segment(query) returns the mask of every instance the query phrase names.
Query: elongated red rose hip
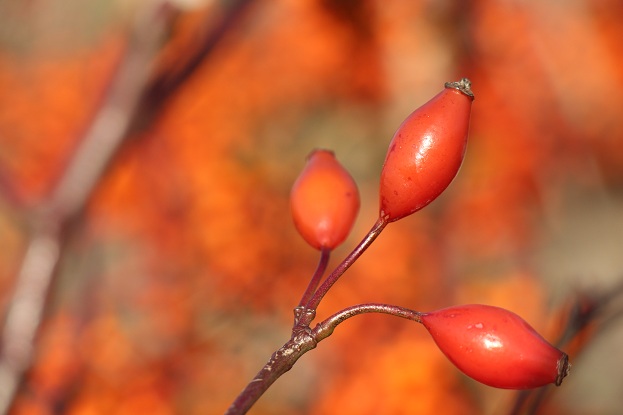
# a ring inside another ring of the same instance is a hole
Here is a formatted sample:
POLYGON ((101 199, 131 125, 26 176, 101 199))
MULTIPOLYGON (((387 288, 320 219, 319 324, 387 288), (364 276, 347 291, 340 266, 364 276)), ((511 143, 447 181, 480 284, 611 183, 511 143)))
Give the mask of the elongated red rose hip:
POLYGON ((463 373, 480 382, 493 387, 509 389, 529 389, 553 383, 559 386, 569 370, 568 356, 550 344, 519 316, 505 309, 486 305, 472 304, 451 307, 428 313, 422 313, 421 322, 427 329, 440 349, 463 373))
POLYGON ((336 159, 334 153, 328 150, 315 150, 308 156, 306 165, 293 185, 290 197, 291 212, 297 229, 304 239, 313 247, 319 249, 325 248, 332 249, 342 243, 348 235, 355 221, 360 205, 360 198, 357 186, 351 176, 336 159))
POLYGON ((463 160, 466 148, 470 114, 473 98, 470 81, 465 78, 457 82, 446 83, 444 90, 410 114, 400 126, 391 140, 381 174, 380 185, 380 217, 389 223, 411 214, 427 205, 444 191, 456 175, 463 160))

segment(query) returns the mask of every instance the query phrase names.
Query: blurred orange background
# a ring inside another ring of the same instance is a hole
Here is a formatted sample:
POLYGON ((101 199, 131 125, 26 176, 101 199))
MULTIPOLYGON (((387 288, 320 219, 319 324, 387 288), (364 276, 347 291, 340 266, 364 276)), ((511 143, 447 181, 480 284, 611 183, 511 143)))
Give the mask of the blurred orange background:
MULTIPOLYGON (((226 30, 198 67, 141 127, 131 131, 96 188, 63 255, 37 345, 34 364, 20 390, 12 414, 220 414, 290 334, 293 312, 319 257, 296 233, 289 216, 288 191, 312 148, 330 148, 359 184, 363 206, 350 239, 331 256, 335 266, 372 226, 378 214, 378 179, 388 142, 403 118, 439 91, 445 82, 470 77, 475 95, 467 156, 458 177, 441 197, 418 214, 392 224, 321 302, 318 320, 357 302, 385 302, 425 311, 465 302, 500 305, 521 315, 552 342, 561 331, 561 314, 569 297, 586 289, 608 291, 623 274, 623 4, 617 1, 358 1, 254 1, 226 30)), ((105 95, 123 52, 134 17, 148 2, 8 0, 0 3, 0 300, 7 308, 29 237, 29 212, 44 204, 105 95)), ((349 320, 273 385, 250 414, 508 414, 517 393, 482 387, 459 373, 436 348, 422 327, 387 316, 366 315, 349 320)), ((623 327, 615 323, 572 358, 572 373, 544 404, 543 414, 616 414, 623 405, 621 344, 623 327)), ((228 2, 170 2, 181 8, 155 61, 153 75, 175 70, 194 49, 201 32, 215 27, 227 12, 228 2)))

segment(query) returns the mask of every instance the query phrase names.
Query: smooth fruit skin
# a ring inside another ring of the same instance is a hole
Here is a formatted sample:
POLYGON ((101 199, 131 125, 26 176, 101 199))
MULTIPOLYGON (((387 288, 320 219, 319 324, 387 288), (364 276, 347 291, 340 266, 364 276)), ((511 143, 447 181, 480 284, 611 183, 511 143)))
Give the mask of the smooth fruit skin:
POLYGON ((317 249, 327 248, 333 249, 344 241, 348 235, 353 225, 360 207, 360 197, 356 183, 350 175, 338 161, 332 151, 319 149, 312 152, 307 159, 307 164, 293 185, 290 200, 291 212, 297 229, 307 243, 317 249))
POLYGON ((395 221, 411 214, 427 205, 444 191, 456 175, 463 160, 466 149, 470 115, 473 100, 469 80, 464 79, 458 82, 447 83, 444 90, 409 115, 405 121, 401 124, 391 140, 381 174, 380 185, 380 217, 388 222, 395 221))
POLYGON ((441 351, 464 373, 475 380, 493 387, 509 389, 526 389, 538 387, 552 383, 559 385, 569 372, 568 356, 550 344, 519 316, 507 310, 498 307, 475 304, 450 307, 421 315, 421 321, 428 330, 441 351))

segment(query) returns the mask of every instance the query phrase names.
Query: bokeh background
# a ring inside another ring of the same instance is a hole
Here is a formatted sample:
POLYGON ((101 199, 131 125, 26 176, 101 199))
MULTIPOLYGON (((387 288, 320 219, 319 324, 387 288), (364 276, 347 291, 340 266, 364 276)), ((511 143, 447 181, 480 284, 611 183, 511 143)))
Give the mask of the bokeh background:
MULTIPOLYGON (((187 69, 182 82, 139 105, 137 118, 67 235, 63 234, 61 255, 29 370, 19 390, 11 414, 221 414, 272 353, 289 338, 293 312, 319 257, 295 232, 288 212, 288 191, 312 148, 331 148, 359 183, 363 206, 351 236, 331 257, 335 266, 371 227, 378 215, 378 179, 387 145, 400 121, 450 81, 470 77, 475 94, 468 151, 461 172, 445 194, 423 211, 391 225, 325 298, 318 311, 320 319, 357 302, 386 302, 425 311, 460 303, 488 303, 516 311, 553 342, 560 335, 574 298, 615 292, 623 274, 623 5, 615 0, 517 1, 260 0, 256 1, 175 1, 159 49, 154 52, 147 80, 168 79, 187 69), (214 44, 200 53, 206 34, 215 32, 214 44)), ((155 1, 1 0, 0 15, 0 305, 10 308, 38 208, 44 207, 114 83, 137 17, 155 1)), ((387 316, 366 315, 347 321, 273 386, 252 410, 252 414, 510 414, 518 393, 480 386, 456 371, 437 349, 421 326, 387 316)), ((544 414, 618 414, 623 406, 623 325, 616 320, 602 329, 599 324, 572 348, 572 374, 539 406, 544 414)))

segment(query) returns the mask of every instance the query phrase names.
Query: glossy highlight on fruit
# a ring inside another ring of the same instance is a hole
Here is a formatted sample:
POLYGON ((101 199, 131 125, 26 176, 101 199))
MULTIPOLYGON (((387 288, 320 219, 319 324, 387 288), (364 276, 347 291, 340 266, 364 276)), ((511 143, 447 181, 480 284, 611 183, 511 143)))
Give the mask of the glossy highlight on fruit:
POLYGON ((553 383, 559 386, 569 371, 568 356, 550 344, 519 316, 505 309, 486 305, 472 304, 451 307, 421 315, 421 322, 427 329, 440 349, 463 373, 482 383, 493 387, 509 389, 528 389, 538 387, 553 383))
POLYGON ((391 140, 381 174, 380 185, 380 217, 387 222, 392 222, 409 215, 429 204, 444 191, 456 175, 463 160, 466 149, 469 124, 472 102, 474 98, 469 80, 465 78, 457 82, 446 83, 444 90, 410 114, 400 126, 391 140))
POLYGON ((360 198, 358 188, 352 177, 337 160, 333 152, 328 150, 319 149, 312 152, 307 159, 307 164, 293 185, 290 198, 291 212, 297 229, 307 243, 317 249, 327 248, 333 249, 344 241, 348 235, 353 225, 360 207, 360 198))

